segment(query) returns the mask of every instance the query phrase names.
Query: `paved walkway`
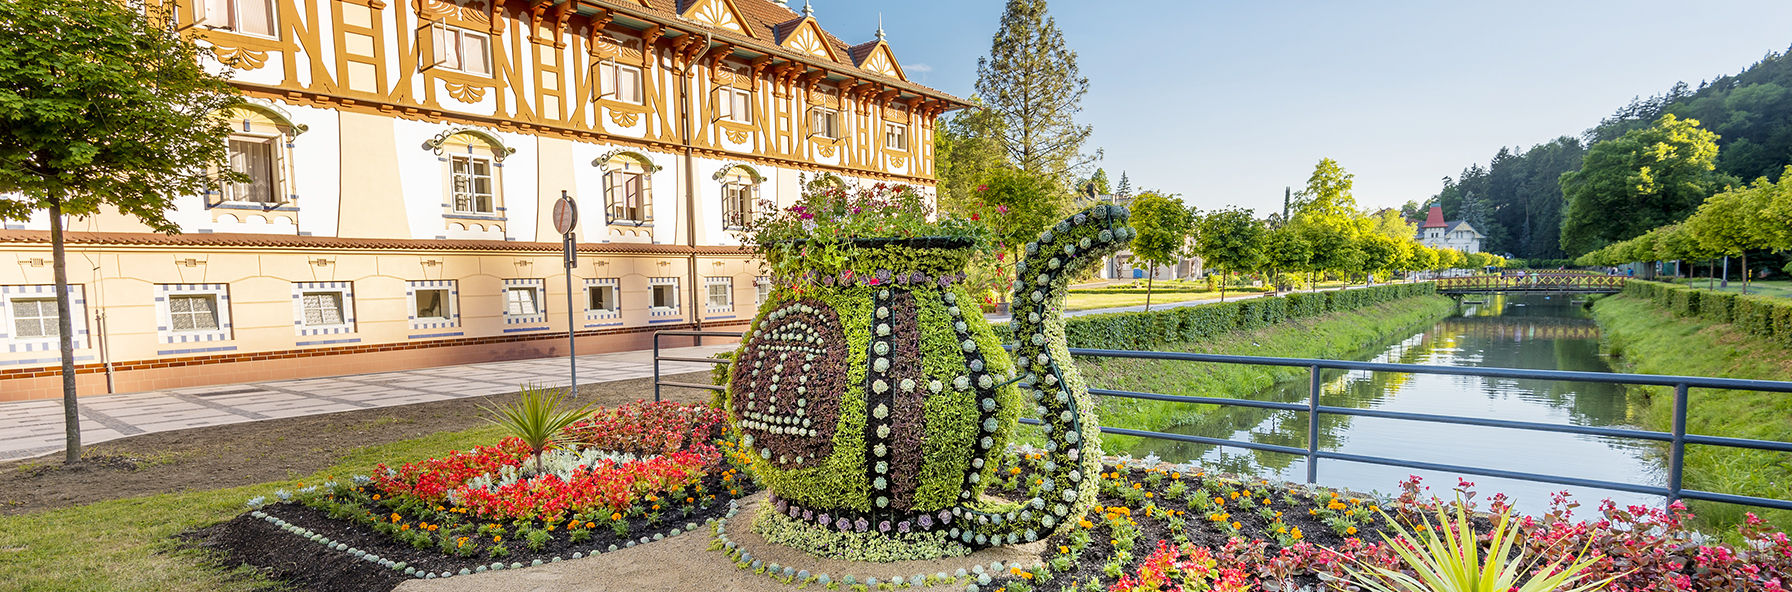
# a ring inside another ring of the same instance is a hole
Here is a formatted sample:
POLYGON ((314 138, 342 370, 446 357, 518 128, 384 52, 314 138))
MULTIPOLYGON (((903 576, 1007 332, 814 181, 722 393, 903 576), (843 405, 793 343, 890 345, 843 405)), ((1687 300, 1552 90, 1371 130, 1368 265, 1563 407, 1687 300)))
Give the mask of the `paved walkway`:
MULTIPOLYGON (((514 392, 520 385, 566 386, 568 363, 564 358, 540 358, 356 375, 196 387, 81 398, 80 406, 83 443, 90 444, 141 434, 270 419, 384 407, 514 392)), ((63 412, 60 399, 0 404, 0 461, 33 457, 63 450, 63 412)), ((652 350, 578 356, 579 384, 585 384, 653 377, 652 350)), ((661 350, 667 356, 706 357, 734 346, 714 345, 661 350)), ((687 362, 664 362, 661 371, 670 374, 709 370, 712 365, 687 362)))

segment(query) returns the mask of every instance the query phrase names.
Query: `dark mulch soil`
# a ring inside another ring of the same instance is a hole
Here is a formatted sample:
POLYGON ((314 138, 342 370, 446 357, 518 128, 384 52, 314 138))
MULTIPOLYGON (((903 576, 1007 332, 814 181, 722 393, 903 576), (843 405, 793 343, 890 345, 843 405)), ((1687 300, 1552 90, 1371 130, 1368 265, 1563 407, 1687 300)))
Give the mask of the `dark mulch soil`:
MULTIPOLYGON (((328 414, 269 420, 140 435, 89 446, 82 464, 65 467, 55 458, 0 462, 0 514, 22 514, 107 500, 177 492, 220 489, 299 477, 324 470, 358 448, 484 425, 482 405, 503 404, 515 399, 514 393, 328 414)), ((610 406, 653 396, 651 378, 580 386, 578 401, 610 406)), ((710 393, 688 389, 665 389, 666 399, 685 401, 706 400, 710 393)), ((708 383, 708 372, 667 377, 674 381, 708 383)))
MULTIPOLYGON (((271 581, 283 582, 298 589, 319 592, 387 592, 412 576, 349 556, 283 530, 266 521, 246 513, 226 522, 187 534, 188 543, 217 552, 218 562, 224 566, 250 565, 271 581)), ((619 537, 611 530, 592 530, 590 539, 576 544, 558 533, 539 551, 532 551, 520 541, 504 541, 509 555, 494 559, 484 552, 468 557, 448 556, 434 549, 418 550, 355 522, 332 519, 321 510, 290 502, 266 506, 261 511, 361 550, 431 572, 470 570, 496 562, 530 564, 535 560, 570 559, 574 552, 588 554, 594 549, 606 549, 611 545, 622 547, 629 540, 663 534, 695 522, 701 530, 705 520, 727 513, 726 499, 686 514, 668 513, 658 525, 650 525, 643 517, 630 520, 629 537, 619 537)), ((702 531, 684 536, 705 536, 702 531)))

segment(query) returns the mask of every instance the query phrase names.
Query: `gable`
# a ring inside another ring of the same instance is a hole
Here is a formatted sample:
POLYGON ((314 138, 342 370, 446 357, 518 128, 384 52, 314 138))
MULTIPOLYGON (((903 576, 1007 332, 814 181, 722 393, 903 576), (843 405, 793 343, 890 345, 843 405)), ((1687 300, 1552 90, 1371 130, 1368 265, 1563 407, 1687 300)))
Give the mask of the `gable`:
POLYGON ((750 37, 754 36, 733 0, 685 0, 682 4, 681 16, 697 23, 715 27, 750 37))
POLYGON ((832 61, 839 61, 831 45, 826 39, 819 26, 813 18, 806 17, 793 26, 788 28, 788 32, 779 41, 779 45, 785 48, 815 57, 832 61))
POLYGON ((902 80, 906 79, 888 46, 881 45, 874 49, 860 67, 872 72, 902 80))

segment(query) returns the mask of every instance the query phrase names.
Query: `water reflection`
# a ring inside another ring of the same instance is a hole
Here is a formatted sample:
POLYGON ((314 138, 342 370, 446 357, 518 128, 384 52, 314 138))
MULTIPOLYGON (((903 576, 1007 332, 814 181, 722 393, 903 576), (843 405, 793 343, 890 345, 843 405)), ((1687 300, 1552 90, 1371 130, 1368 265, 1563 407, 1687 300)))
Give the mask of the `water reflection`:
MULTIPOLYGON (((1655 446, 1640 441, 1505 429, 1329 415, 1321 417, 1319 444, 1326 450, 1418 461, 1475 466, 1652 485, 1663 482, 1655 446)), ((1491 297, 1464 305, 1456 314, 1424 331, 1372 347, 1352 359, 1419 364, 1610 372, 1599 351, 1598 328, 1578 302, 1558 296, 1491 297)), ((1337 371, 1322 374, 1322 403, 1334 406, 1590 426, 1634 426, 1623 385, 1538 380, 1337 371)), ((1200 406, 1163 431, 1305 448, 1306 413, 1200 406)), ((1304 459, 1296 456, 1147 439, 1129 451, 1135 455, 1153 453, 1170 460, 1193 459, 1220 470, 1291 480, 1305 479, 1304 459)), ((1456 476, 1337 461, 1319 463, 1320 483, 1367 491, 1387 491, 1409 474, 1417 474, 1446 491, 1456 476)), ((1549 492, 1567 489, 1586 502, 1609 497, 1623 503, 1649 503, 1657 500, 1648 496, 1504 480, 1472 478, 1483 492, 1503 491, 1517 499, 1522 510, 1535 511, 1546 505, 1549 492)), ((1309 386, 1304 377, 1279 383, 1245 399, 1304 403, 1309 386)))

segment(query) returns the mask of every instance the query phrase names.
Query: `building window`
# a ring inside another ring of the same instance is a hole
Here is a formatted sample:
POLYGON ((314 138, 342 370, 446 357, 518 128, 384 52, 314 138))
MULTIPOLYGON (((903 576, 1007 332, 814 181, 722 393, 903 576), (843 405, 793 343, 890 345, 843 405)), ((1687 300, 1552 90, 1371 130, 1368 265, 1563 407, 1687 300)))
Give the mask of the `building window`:
POLYGON ((618 296, 616 286, 610 285, 595 285, 587 287, 588 310, 607 313, 617 312, 619 308, 618 296))
POLYGON ((601 165, 604 171, 605 211, 608 223, 644 225, 653 221, 651 197, 651 173, 657 168, 643 157, 633 153, 626 153, 613 156, 601 165))
POLYGON ((755 280, 756 298, 755 307, 761 306, 769 300, 772 289, 772 284, 767 276, 758 276, 755 280))
POLYGON ((273 0, 201 0, 195 3, 195 22, 201 26, 220 30, 271 37, 275 36, 275 9, 273 0))
POLYGON ((712 313, 733 311, 733 290, 732 277, 724 276, 705 277, 707 311, 712 313))
POLYGON ((10 304, 13 320, 14 336, 23 339, 56 338, 60 336, 56 302, 55 298, 20 298, 11 300, 10 304))
POLYGON ((541 314, 538 290, 532 287, 512 287, 506 289, 506 314, 512 316, 527 316, 541 314))
POLYGON ((433 65, 444 69, 479 75, 488 76, 492 74, 490 54, 490 40, 487 35, 455 27, 436 24, 431 26, 433 50, 433 65))
POLYGON ((599 64, 600 88, 601 95, 616 101, 634 104, 644 104, 643 77, 641 68, 618 63, 612 60, 599 64))
POLYGON ((171 330, 178 332, 211 331, 220 328, 217 297, 210 295, 173 295, 168 298, 171 330))
POLYGON ((735 229, 744 228, 753 220, 753 204, 756 191, 754 186, 739 182, 724 184, 723 189, 723 223, 725 228, 735 229))
POLYGON ((459 155, 452 155, 450 159, 451 167, 451 178, 455 213, 466 214, 484 214, 489 215, 495 213, 495 201, 493 197, 492 164, 490 159, 477 156, 459 155))
POLYGON ((812 135, 830 139, 837 139, 841 137, 839 121, 839 114, 838 110, 817 107, 813 110, 811 123, 812 135))
POLYGON ((251 136, 232 136, 228 141, 228 160, 231 171, 249 177, 246 182, 226 182, 221 189, 223 201, 243 202, 269 204, 281 202, 279 190, 279 173, 278 158, 280 147, 278 138, 251 136))
POLYGON ((721 119, 741 123, 750 123, 752 120, 751 93, 746 90, 729 87, 724 87, 719 90, 717 100, 717 114, 721 119))
POLYGON ((422 289, 415 291, 414 315, 417 320, 432 321, 450 320, 449 305, 449 291, 445 289, 422 289))
POLYGON ((347 321, 343 311, 343 293, 334 291, 302 293, 302 304, 304 313, 303 320, 304 325, 308 327, 327 327, 344 325, 347 321))
POLYGON ((888 149, 906 151, 908 148, 907 126, 903 124, 886 123, 886 128, 885 147, 888 149))
POLYGON ((673 277, 656 277, 649 280, 651 303, 650 313, 655 316, 676 315, 679 311, 679 278, 673 277))

